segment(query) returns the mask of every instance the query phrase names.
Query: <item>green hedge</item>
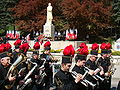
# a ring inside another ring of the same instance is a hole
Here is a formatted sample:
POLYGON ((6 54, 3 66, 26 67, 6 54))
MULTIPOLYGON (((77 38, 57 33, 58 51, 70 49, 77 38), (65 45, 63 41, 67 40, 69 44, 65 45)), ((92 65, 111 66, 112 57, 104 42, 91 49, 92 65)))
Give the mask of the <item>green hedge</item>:
POLYGON ((116 51, 112 52, 112 55, 116 55, 120 56, 120 51, 116 51))

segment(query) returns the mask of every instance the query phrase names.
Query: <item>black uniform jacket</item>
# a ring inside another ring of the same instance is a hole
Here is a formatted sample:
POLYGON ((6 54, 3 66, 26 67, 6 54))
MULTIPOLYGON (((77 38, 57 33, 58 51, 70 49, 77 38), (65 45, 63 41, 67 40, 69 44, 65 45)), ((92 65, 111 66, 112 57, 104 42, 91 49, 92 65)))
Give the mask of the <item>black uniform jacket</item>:
POLYGON ((92 70, 96 70, 98 67, 97 63, 95 61, 91 61, 89 58, 86 63, 86 65, 88 68, 92 70))
POLYGON ((56 90, 76 90, 74 86, 75 86, 76 82, 75 84, 74 79, 72 76, 70 72, 66 72, 60 69, 61 70, 57 72, 54 77, 55 83, 55 84, 57 88, 56 90))
POLYGON ((110 59, 109 58, 103 59, 101 56, 98 60, 98 65, 99 65, 103 67, 105 74, 108 70, 109 65, 110 67, 110 59))
POLYGON ((4 67, 1 63, 0 66, 0 90, 5 90, 4 87, 5 85, 9 83, 9 80, 7 79, 6 78, 7 73, 9 69, 9 65, 8 67, 4 67))
MULTIPOLYGON (((77 72, 78 74, 82 74, 82 76, 85 72, 85 71, 84 67, 79 67, 76 65, 75 65, 72 70, 73 71, 77 72)), ((75 85, 76 90, 87 90, 87 87, 86 87, 82 84, 80 82, 75 85)))

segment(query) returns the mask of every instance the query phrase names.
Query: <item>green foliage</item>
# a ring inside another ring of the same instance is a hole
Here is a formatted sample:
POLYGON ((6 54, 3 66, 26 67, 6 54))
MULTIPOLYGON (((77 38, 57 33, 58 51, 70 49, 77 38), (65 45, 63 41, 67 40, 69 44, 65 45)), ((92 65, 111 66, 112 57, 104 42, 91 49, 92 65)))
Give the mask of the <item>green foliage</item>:
POLYGON ((14 18, 12 16, 12 11, 11 13, 8 9, 14 6, 17 0, 0 0, 0 30, 3 29, 5 31, 10 24, 11 26, 14 22, 14 18))
POLYGON ((120 56, 120 51, 116 51, 112 52, 112 55, 116 55, 120 56))
POLYGON ((113 8, 113 13, 112 17, 115 23, 119 25, 120 23, 120 0, 113 0, 113 6, 112 4, 113 8))

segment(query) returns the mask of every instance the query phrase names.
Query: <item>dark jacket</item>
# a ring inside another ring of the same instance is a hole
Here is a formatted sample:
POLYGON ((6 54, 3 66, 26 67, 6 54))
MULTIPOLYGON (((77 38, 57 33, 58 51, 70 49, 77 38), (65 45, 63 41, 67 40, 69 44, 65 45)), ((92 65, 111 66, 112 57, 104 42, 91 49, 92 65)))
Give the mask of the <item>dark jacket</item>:
MULTIPOLYGON (((82 76, 85 72, 85 71, 84 67, 79 67, 76 65, 75 65, 72 70, 73 71, 77 72, 78 74, 82 74, 82 76)), ((77 90, 80 90, 82 87, 82 90, 87 90, 87 87, 86 87, 82 84, 80 83, 81 82, 77 83, 75 87, 76 87, 77 90)))
POLYGON ((8 67, 4 67, 1 63, 0 65, 0 90, 6 90, 4 86, 8 84, 9 82, 8 78, 7 80, 6 77, 9 69, 9 65, 8 67))
POLYGON ((57 72, 54 77, 55 82, 56 90, 77 90, 75 89, 75 85, 76 83, 74 81, 74 79, 71 74, 70 72, 65 72, 61 70, 57 72))

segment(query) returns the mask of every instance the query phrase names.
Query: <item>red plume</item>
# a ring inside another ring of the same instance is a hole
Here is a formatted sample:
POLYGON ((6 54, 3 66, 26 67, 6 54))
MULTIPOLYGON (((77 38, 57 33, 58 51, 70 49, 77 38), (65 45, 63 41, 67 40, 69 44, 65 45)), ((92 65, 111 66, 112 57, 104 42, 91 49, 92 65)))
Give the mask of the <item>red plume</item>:
POLYGON ((71 55, 74 56, 75 52, 75 51, 72 45, 69 45, 69 47, 71 51, 71 55))
POLYGON ((39 42, 36 42, 33 47, 35 49, 40 49, 40 46, 39 42))
POLYGON ((0 53, 4 52, 4 48, 1 44, 0 47, 0 53))
POLYGON ((10 48, 11 50, 12 45, 11 47, 10 43, 6 43, 5 45, 5 49, 7 52, 10 48))
POLYGON ((21 40, 19 39, 15 41, 14 44, 15 46, 20 45, 21 45, 21 40))
POLYGON ((94 50, 98 50, 99 49, 99 45, 96 43, 92 44, 92 45, 91 49, 94 50))
POLYGON ((82 43, 78 46, 81 48, 87 47, 86 46, 86 44, 84 43, 82 43))
POLYGON ((69 49, 69 46, 65 47, 65 49, 63 50, 63 54, 66 56, 72 55, 69 53, 71 53, 69 49))
POLYGON ((109 42, 106 46, 106 49, 111 49, 111 44, 109 42))
POLYGON ((66 56, 74 56, 75 52, 75 51, 72 45, 70 45, 64 48, 66 49, 63 50, 63 54, 66 56))
POLYGON ((106 49, 106 45, 108 45, 106 43, 102 43, 100 47, 102 49, 106 49))
POLYGON ((84 55, 88 55, 89 52, 87 48, 82 48, 80 53, 78 54, 84 55))
POLYGON ((50 41, 47 41, 44 45, 44 47, 48 47, 46 46, 50 47, 51 45, 50 41))

